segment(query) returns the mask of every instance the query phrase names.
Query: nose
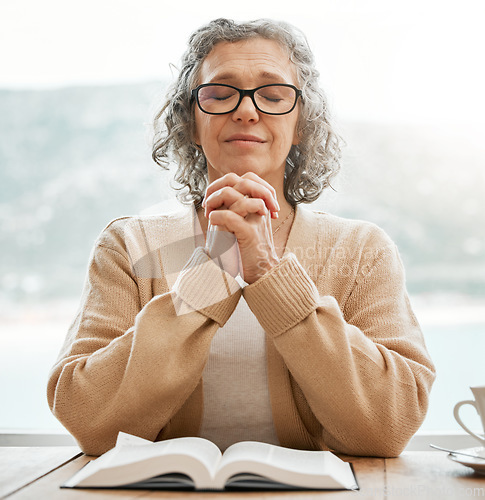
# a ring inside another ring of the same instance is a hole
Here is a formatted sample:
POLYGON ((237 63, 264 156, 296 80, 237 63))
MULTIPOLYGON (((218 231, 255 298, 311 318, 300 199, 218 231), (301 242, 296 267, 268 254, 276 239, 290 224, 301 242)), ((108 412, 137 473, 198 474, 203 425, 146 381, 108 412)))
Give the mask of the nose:
POLYGON ((259 121, 259 113, 255 106, 255 105, 250 96, 244 96, 240 103, 238 107, 233 113, 232 120, 239 121, 255 122, 259 121))

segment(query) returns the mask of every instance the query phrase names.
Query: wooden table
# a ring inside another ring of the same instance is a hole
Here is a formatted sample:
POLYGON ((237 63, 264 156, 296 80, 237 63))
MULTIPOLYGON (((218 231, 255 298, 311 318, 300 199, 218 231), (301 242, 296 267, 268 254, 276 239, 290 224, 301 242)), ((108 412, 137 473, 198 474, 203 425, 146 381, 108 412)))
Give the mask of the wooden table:
POLYGON ((82 455, 77 447, 27 448, 0 448, 0 498, 39 500, 71 499, 76 500, 97 500, 117 498, 129 499, 156 498, 183 500, 187 498, 202 499, 214 498, 222 500, 233 499, 304 500, 316 499, 355 500, 420 499, 459 500, 468 498, 485 497, 485 476, 478 475, 471 469, 449 460, 444 452, 406 452, 399 457, 391 459, 352 457, 341 457, 352 462, 361 488, 358 492, 347 491, 329 492, 262 492, 202 493, 135 490, 88 490, 60 489, 59 485, 70 477, 92 458, 82 455))

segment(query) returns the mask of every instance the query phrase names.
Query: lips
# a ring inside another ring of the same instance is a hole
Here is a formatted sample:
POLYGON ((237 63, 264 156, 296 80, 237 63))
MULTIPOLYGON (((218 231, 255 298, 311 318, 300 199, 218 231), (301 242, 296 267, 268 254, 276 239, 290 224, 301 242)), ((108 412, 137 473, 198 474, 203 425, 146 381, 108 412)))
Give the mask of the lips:
POLYGON ((245 134, 235 134, 226 139, 226 142, 234 142, 238 141, 252 143, 262 143, 266 142, 266 141, 256 136, 245 134))

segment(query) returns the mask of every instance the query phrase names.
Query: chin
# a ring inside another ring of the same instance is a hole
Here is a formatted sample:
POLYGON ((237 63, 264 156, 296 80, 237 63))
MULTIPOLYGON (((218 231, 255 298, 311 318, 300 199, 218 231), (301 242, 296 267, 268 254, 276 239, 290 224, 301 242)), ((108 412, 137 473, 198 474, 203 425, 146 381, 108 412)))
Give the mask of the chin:
POLYGON ((274 180, 284 175, 284 166, 278 169, 270 166, 267 162, 255 159, 247 159, 239 157, 240 158, 231 158, 231 161, 225 162, 220 162, 224 166, 221 168, 214 168, 209 163, 209 179, 215 180, 229 173, 234 173, 240 176, 250 172, 254 173, 272 184, 270 179, 274 180))

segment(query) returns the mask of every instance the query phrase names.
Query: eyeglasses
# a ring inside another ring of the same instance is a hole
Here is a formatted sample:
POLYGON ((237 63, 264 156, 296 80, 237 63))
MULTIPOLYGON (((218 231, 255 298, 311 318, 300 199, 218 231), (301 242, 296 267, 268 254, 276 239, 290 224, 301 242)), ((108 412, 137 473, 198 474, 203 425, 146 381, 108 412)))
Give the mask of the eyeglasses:
POLYGON ((246 90, 223 84, 212 84, 203 84, 192 90, 192 96, 196 101, 201 111, 208 114, 217 115, 230 113, 236 110, 245 96, 249 96, 252 100, 257 110, 263 113, 271 115, 283 115, 291 112, 295 107, 298 99, 302 94, 301 90, 290 84, 271 84, 258 87, 254 89, 246 90))

